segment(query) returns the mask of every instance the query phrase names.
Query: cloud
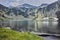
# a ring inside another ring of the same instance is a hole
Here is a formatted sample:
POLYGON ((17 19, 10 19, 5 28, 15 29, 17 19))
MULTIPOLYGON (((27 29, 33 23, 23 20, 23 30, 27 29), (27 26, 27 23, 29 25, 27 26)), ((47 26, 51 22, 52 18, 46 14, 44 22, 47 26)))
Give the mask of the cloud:
POLYGON ((6 0, 0 0, 0 2, 4 2, 6 0))
POLYGON ((15 1, 19 1, 21 0, 17 0, 15 1))
POLYGON ((10 6, 11 6, 15 7, 19 5, 19 3, 17 2, 10 2, 10 6))
POLYGON ((0 4, 2 4, 8 6, 14 6, 15 7, 22 4, 26 3, 36 6, 42 5, 40 4, 44 3, 48 3, 48 4, 53 2, 58 0, 52 0, 54 1, 50 0, 0 0, 0 4))
POLYGON ((9 5, 15 7, 19 5, 20 5, 20 0, 15 0, 11 2, 10 1, 9 5))

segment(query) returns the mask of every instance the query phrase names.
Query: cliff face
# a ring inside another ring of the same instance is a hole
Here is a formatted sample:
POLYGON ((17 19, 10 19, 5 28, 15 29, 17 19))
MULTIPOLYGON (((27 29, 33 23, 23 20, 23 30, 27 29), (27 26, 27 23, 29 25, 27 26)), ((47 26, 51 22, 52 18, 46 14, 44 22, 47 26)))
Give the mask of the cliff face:
POLYGON ((8 12, 9 8, 4 6, 0 4, 0 20, 4 20, 8 17, 6 17, 6 12, 8 12))
POLYGON ((45 16, 50 17, 57 17, 56 12, 60 10, 60 5, 59 7, 58 1, 57 1, 53 3, 48 5, 48 6, 45 7, 40 9, 41 11, 42 9, 42 12, 45 16))

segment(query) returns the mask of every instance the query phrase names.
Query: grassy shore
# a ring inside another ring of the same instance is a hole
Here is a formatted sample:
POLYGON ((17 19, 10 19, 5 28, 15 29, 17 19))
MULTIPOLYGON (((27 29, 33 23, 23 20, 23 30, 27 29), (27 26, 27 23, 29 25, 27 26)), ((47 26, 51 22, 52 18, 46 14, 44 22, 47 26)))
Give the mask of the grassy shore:
POLYGON ((0 40, 44 40, 42 38, 36 35, 32 34, 31 34, 28 32, 22 33, 24 32, 19 32, 12 30, 4 28, 0 28, 0 40))

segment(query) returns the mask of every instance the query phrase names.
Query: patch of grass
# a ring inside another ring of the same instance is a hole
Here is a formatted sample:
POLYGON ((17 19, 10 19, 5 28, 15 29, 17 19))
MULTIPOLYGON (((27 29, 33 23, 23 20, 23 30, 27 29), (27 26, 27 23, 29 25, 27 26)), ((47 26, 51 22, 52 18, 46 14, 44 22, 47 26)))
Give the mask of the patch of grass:
POLYGON ((4 28, 0 28, 0 40, 44 40, 38 36, 37 36, 33 34, 28 33, 30 32, 26 32, 24 33, 15 31, 8 29, 4 28))

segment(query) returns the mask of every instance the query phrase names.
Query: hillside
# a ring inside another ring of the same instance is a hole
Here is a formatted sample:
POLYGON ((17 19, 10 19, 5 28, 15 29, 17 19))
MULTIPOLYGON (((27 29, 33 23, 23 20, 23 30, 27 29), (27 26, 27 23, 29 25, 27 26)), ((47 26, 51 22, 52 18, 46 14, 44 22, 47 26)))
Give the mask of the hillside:
POLYGON ((38 36, 37 36, 33 34, 27 33, 28 32, 24 33, 15 31, 8 29, 4 28, 0 28, 0 40, 44 40, 38 36))

